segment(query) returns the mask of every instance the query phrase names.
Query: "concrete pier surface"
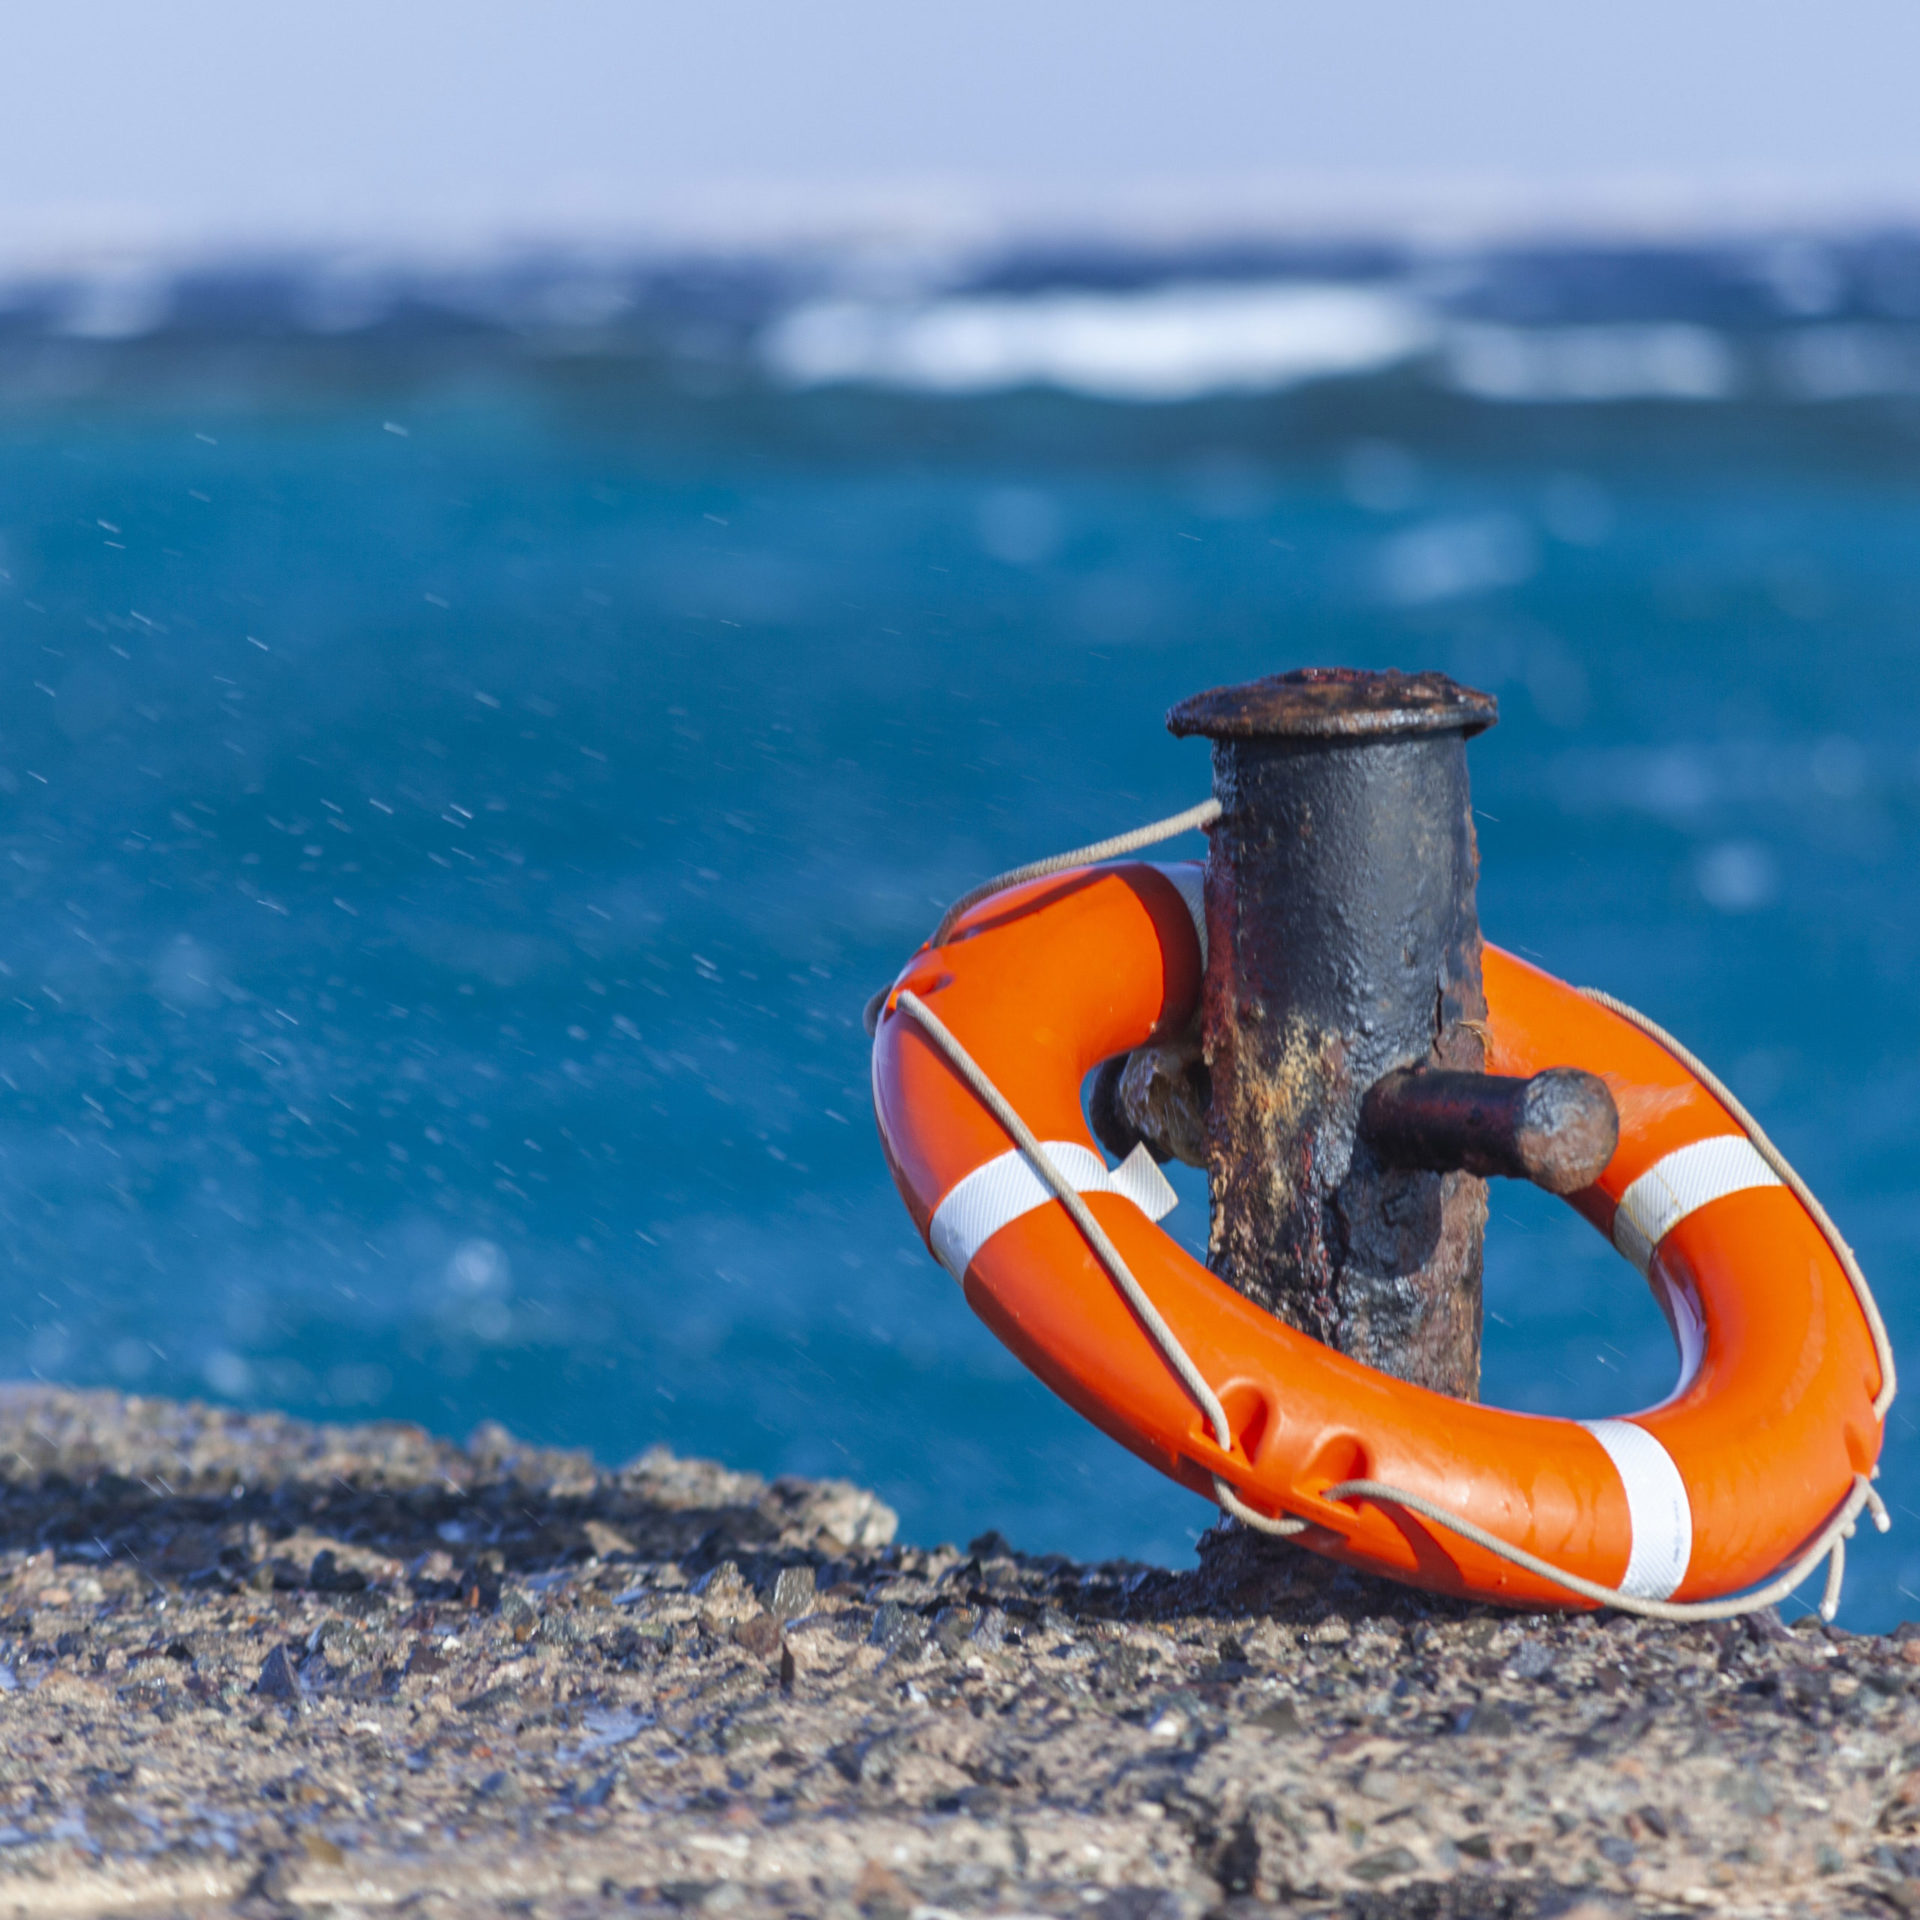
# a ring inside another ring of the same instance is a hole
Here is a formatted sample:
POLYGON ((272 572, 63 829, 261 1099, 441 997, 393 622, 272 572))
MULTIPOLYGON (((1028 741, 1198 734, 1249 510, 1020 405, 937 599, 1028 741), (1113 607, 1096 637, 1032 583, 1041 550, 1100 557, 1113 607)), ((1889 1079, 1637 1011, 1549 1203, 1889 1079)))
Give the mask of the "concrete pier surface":
POLYGON ((1920 1914, 1920 1637, 1854 1637, 1803 1619, 1678 1630, 1604 1616, 1507 1616, 1353 1578, 1280 1544, 1219 1528, 1186 1572, 1017 1553, 992 1534, 963 1549, 901 1545, 882 1503, 845 1483, 772 1481, 655 1451, 615 1472, 485 1427, 460 1448, 404 1426, 324 1427, 188 1404, 35 1387, 0 1390, 0 1915, 822 1915, 838 1920, 1015 1914, 1110 1920, 1249 1920, 1268 1912, 1437 1920, 1559 1914, 1920 1914))

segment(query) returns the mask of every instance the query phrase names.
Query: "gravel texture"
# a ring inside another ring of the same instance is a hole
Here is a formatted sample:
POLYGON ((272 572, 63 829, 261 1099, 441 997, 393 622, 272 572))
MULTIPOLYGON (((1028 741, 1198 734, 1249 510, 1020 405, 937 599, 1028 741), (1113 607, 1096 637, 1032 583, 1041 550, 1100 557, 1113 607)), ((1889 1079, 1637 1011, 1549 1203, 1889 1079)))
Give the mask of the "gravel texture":
POLYGON ((1249 1920, 1270 1909, 1372 1920, 1569 1914, 1920 1915, 1920 1637, 1863 1637, 1769 1616, 1719 1629, 1666 1629, 1612 1616, 1503 1616, 1365 1581, 1233 1528, 1210 1533, 1191 1572, 1018 1554, 992 1534, 963 1550, 895 1545, 890 1511, 845 1483, 772 1481, 653 1451, 617 1472, 483 1428, 461 1449, 406 1426, 331 1427, 159 1401, 24 1387, 0 1395, 0 1914, 801 1915, 870 1920, 1040 1913, 1100 1920, 1249 1920))

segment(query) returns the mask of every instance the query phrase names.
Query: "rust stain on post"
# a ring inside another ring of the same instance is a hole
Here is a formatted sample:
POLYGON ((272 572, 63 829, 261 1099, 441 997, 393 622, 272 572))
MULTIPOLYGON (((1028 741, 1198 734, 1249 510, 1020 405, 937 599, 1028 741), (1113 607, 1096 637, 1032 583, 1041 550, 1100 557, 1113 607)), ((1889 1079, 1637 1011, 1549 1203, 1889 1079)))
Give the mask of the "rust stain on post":
POLYGON ((1478 1393, 1485 1186, 1456 1159, 1382 1152, 1360 1127, 1364 1097, 1390 1072, 1424 1068, 1473 1073, 1483 1069, 1481 941, 1475 906, 1476 856, 1464 743, 1497 719, 1495 700, 1437 675, 1309 669, 1198 695, 1172 710, 1171 731, 1212 739, 1216 793, 1226 811, 1211 830, 1205 901, 1210 950, 1201 1039, 1209 1090, 1205 1146, 1213 1185, 1210 1266, 1234 1287, 1308 1334, 1381 1370, 1464 1398, 1478 1393))

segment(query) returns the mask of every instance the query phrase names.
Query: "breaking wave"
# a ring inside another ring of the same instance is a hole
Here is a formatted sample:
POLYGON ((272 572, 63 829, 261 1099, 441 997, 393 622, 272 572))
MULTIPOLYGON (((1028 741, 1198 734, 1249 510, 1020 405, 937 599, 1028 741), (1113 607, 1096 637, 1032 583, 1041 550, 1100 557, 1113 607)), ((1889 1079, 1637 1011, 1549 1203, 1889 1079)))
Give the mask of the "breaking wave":
POLYGON ((853 386, 954 398, 1042 388, 1118 405, 1162 405, 1336 383, 1401 382, 1496 406, 1713 405, 1755 400, 1811 405, 1920 393, 1920 236, 1884 236, 1788 248, 1741 245, 1492 248, 1449 254, 1392 245, 1246 248, 1209 254, 1116 250, 883 260, 778 252, 630 258, 543 256, 449 265, 348 258, 182 265, 120 258, 79 270, 0 273, 0 379, 48 345, 95 356, 162 343, 193 349, 454 341, 470 354, 619 361, 623 366, 797 390, 853 386))
POLYGON ((1118 401, 1182 401, 1217 393, 1271 390, 1315 379, 1358 376, 1387 369, 1433 347, 1434 317, 1414 301, 1395 294, 1334 285, 1256 283, 1237 286, 1170 286, 1125 293, 1053 292, 1027 296, 960 297, 905 307, 846 300, 808 302, 770 327, 760 343, 763 362, 777 378, 799 386, 860 381, 956 395, 1042 385, 1118 401))

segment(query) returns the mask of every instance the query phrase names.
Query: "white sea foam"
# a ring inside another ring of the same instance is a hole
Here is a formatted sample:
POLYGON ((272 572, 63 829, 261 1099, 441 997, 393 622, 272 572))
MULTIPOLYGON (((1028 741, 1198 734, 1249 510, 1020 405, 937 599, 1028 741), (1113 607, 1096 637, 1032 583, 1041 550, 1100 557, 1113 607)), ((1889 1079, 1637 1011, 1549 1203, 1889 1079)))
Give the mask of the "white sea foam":
POLYGON ((1817 402, 1920 391, 1920 346, 1911 330, 1881 325, 1836 323, 1797 329, 1777 342, 1771 359, 1775 376, 1788 396, 1817 402))
POLYGON ((71 290, 60 319, 59 331, 74 338, 108 341, 138 339, 161 328, 173 307, 174 287, 170 276, 150 265, 136 262, 103 269, 79 279, 71 290))
MULTIPOLYGON (((1679 321, 1523 327, 1447 320, 1403 288, 1271 281, 1223 285, 1176 284, 1121 292, 1056 291, 1024 295, 956 295, 903 303, 837 297, 806 302, 770 325, 759 341, 762 365, 790 385, 862 384, 959 395, 1043 385, 1120 402, 1180 401, 1233 392, 1275 391, 1317 380, 1365 377, 1423 359, 1440 383, 1477 399, 1500 402, 1718 401, 1736 397, 1747 383, 1742 355, 1712 328, 1679 321)), ((1779 382, 1799 398, 1845 390, 1882 390, 1903 380, 1906 363, 1888 341, 1823 327, 1779 364, 1779 382)))
POLYGON ((1619 324, 1526 328, 1466 324, 1450 329, 1445 358, 1450 384, 1478 398, 1497 401, 1617 402, 1627 400, 1709 401, 1730 397, 1739 385, 1739 364, 1727 343, 1709 328, 1683 323, 1623 323, 1619 324))
POLYGON ((957 296, 907 306, 835 299, 806 304, 772 325, 760 343, 764 363, 778 379, 797 385, 864 383, 962 395, 1042 384, 1115 401, 1180 401, 1215 393, 1280 389, 1312 379, 1379 372, 1431 347, 1438 332, 1431 312, 1398 292, 1324 284, 1248 283, 1228 286, 1173 285, 1122 293, 1061 292, 1029 296, 957 296))
POLYGON ((1377 579, 1382 597, 1397 605, 1417 605, 1472 596, 1524 582, 1538 567, 1538 544, 1526 524, 1511 514, 1494 512, 1437 519, 1411 528, 1384 542, 1377 559, 1377 579))
MULTIPOLYGON (((1830 249, 1788 246, 1761 264, 1780 321, 1725 329, 1691 317, 1521 324, 1471 315, 1486 281, 1468 258, 1405 257, 1401 278, 1342 282, 1326 279, 1173 280, 1110 291, 1061 284, 1017 293, 958 290, 992 258, 916 252, 715 262, 715 297, 647 253, 563 248, 549 257, 392 254, 344 247, 264 264, 112 251, 9 277, 0 250, 0 313, 10 327, 110 345, 175 330, 216 339, 225 329, 351 334, 407 312, 423 324, 475 325, 569 352, 597 352, 624 341, 722 371, 744 350, 776 381, 790 386, 863 385, 963 396, 1042 386, 1121 403, 1177 402, 1392 375, 1493 404, 1723 403, 1751 397, 1816 404, 1920 392, 1920 271, 1905 254, 1879 272, 1873 317, 1834 308, 1843 291, 1830 249)), ((1354 502, 1381 513, 1405 511, 1417 477, 1393 448, 1357 451, 1347 477, 1354 502)))

